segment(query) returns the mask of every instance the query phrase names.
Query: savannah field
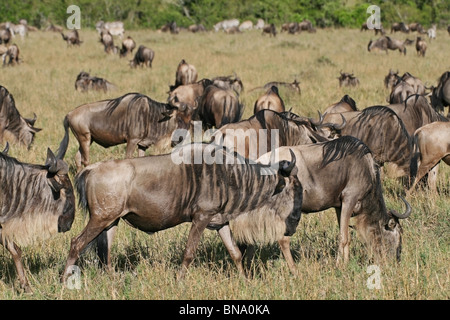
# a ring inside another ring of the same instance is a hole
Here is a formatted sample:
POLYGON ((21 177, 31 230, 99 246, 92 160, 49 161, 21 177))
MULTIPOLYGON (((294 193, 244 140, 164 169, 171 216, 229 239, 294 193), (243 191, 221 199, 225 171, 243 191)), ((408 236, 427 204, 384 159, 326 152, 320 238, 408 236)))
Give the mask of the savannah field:
MULTIPOLYGON (((98 267, 95 255, 88 250, 78 262, 81 272, 81 289, 69 289, 59 282, 70 247, 70 240, 81 232, 88 219, 78 208, 71 231, 23 248, 23 259, 33 294, 21 292, 11 255, 4 249, 0 249, 0 299, 209 299, 213 300, 238 299, 284 300, 349 299, 431 299, 446 300, 450 297, 450 168, 440 163, 438 194, 430 194, 427 190, 419 189, 409 199, 414 211, 409 219, 401 221, 404 231, 401 263, 380 265, 381 288, 375 290, 366 284, 372 272, 367 272, 371 263, 361 242, 351 230, 350 261, 346 267, 336 266, 338 227, 334 210, 302 216, 296 232, 290 242, 298 273, 295 277, 291 274, 277 244, 259 247, 252 265, 247 267, 251 275, 247 280, 240 277, 228 253, 215 231, 205 230, 194 261, 185 279, 179 283, 176 279, 191 224, 184 224, 149 236, 121 222, 112 249, 114 271, 109 273, 98 267)), ((19 66, 0 68, 0 82, 14 97, 19 112, 25 117, 37 116, 36 127, 43 128, 37 135, 30 150, 11 145, 9 154, 24 162, 44 164, 47 146, 55 151, 64 134, 62 120, 67 113, 81 104, 120 96, 130 92, 139 92, 159 101, 167 100, 168 85, 174 83, 176 67, 181 59, 195 65, 200 79, 236 73, 243 80, 244 88, 241 99, 245 106, 243 120, 252 115, 254 102, 263 91, 249 91, 270 81, 300 81, 301 96, 280 87, 280 93, 288 108, 297 114, 312 117, 348 93, 355 101, 359 110, 374 105, 387 105, 388 90, 384 88, 383 80, 390 68, 413 74, 429 85, 436 84, 439 76, 449 68, 450 37, 446 30, 437 30, 437 40, 430 42, 425 58, 417 57, 414 45, 407 47, 406 57, 397 52, 367 52, 368 40, 376 38, 372 31, 364 32, 353 29, 318 29, 316 34, 303 33, 299 35, 279 34, 274 38, 255 31, 232 35, 211 32, 194 34, 185 32, 175 35, 148 30, 127 31, 139 45, 143 44, 156 51, 152 69, 130 69, 127 58, 106 54, 95 30, 80 29, 80 37, 83 42, 80 47, 68 47, 59 33, 33 32, 23 41, 18 37, 13 40, 20 48, 23 61, 19 66), (74 90, 75 78, 81 70, 109 80, 117 86, 117 91, 80 93, 74 90), (360 79, 360 86, 355 88, 339 88, 337 77, 340 70, 354 73, 360 79)), ((398 180, 385 178, 383 184, 387 206, 401 211, 404 203, 396 196, 405 191, 398 180)), ((106 149, 94 144, 91 148, 91 163, 125 157, 125 144, 106 149)), ((65 160, 70 164, 72 179, 75 173, 75 156, 78 145, 72 133, 65 160)), ((398 34, 392 36, 398 39, 415 39, 415 34, 398 34)))

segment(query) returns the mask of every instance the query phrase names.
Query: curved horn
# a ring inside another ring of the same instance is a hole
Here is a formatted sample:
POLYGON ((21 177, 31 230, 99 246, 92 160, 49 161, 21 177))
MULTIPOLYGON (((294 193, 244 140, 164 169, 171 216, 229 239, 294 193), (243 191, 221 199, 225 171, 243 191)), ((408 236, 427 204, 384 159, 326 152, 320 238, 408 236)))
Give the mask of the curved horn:
POLYGON ((289 149, 291 156, 291 160, 290 162, 286 161, 283 161, 281 169, 281 173, 284 177, 288 177, 290 175, 296 164, 296 157, 294 153, 291 149, 289 149))
POLYGON ((347 124, 346 119, 341 113, 340 115, 342 119, 342 123, 339 125, 336 124, 334 127, 336 130, 342 130, 346 125, 347 124))
POLYGON ((397 213, 395 210, 391 210, 391 213, 396 217, 399 219, 405 219, 409 217, 411 215, 412 209, 410 205, 406 200, 406 199, 401 196, 399 196, 405 204, 406 205, 406 209, 404 213, 402 214, 397 213))
POLYGON ((324 119, 324 117, 326 113, 322 115, 320 111, 318 110, 319 117, 319 121, 318 122, 312 118, 308 118, 309 122, 316 127, 321 126, 324 119))

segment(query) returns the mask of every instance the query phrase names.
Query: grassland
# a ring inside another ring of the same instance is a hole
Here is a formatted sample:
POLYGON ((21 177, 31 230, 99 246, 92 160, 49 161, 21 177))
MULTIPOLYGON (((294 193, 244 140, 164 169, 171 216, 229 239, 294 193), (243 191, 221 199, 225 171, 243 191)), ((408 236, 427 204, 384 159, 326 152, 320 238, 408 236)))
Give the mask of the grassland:
MULTIPOLYGON (((250 270, 253 276, 246 280, 238 276, 234 265, 216 233, 212 231, 205 232, 194 261, 185 280, 179 283, 175 277, 180 264, 190 225, 185 224, 150 236, 121 223, 113 246, 114 272, 108 273, 98 268, 95 256, 88 251, 79 261, 81 272, 81 289, 71 290, 61 285, 59 280, 70 246, 70 239, 79 234, 87 221, 78 209, 71 231, 23 248, 23 259, 34 294, 20 292, 12 259, 6 250, 0 248, 0 299, 297 299, 448 299, 450 295, 450 168, 441 164, 438 183, 439 195, 434 195, 419 189, 410 200, 414 211, 411 217, 402 223, 404 229, 402 261, 398 264, 381 266, 381 289, 369 289, 367 268, 370 264, 362 244, 352 231, 350 262, 346 268, 335 266, 338 228, 333 210, 303 216, 291 243, 298 272, 298 276, 291 275, 277 245, 260 247, 250 270)), ((127 59, 105 54, 95 31, 81 30, 82 46, 69 48, 58 33, 32 32, 25 40, 15 39, 21 50, 22 65, 0 69, 0 83, 13 94, 18 109, 24 117, 38 116, 36 126, 42 128, 29 151, 12 145, 10 154, 25 162, 44 163, 47 146, 56 149, 63 135, 62 121, 66 113, 84 103, 116 97, 129 92, 139 92, 159 101, 166 101, 169 83, 173 85, 176 67, 182 58, 197 67, 200 78, 237 73, 246 87, 240 99, 245 105, 244 119, 252 115, 253 103, 262 91, 248 91, 269 81, 293 81, 296 76, 301 83, 302 95, 279 89, 287 106, 299 115, 314 116, 347 93, 354 98, 359 109, 374 105, 385 105, 389 92, 383 87, 383 79, 390 68, 411 73, 429 84, 435 84, 438 77, 449 67, 450 38, 444 29, 437 32, 437 40, 430 43, 425 59, 417 57, 413 46, 409 47, 406 57, 394 51, 388 54, 367 52, 367 43, 375 35, 354 30, 330 30, 309 34, 294 35, 280 34, 275 38, 264 37, 257 31, 234 35, 215 33, 169 35, 146 30, 128 32, 138 43, 152 48, 156 52, 152 69, 130 69, 127 59), (74 90, 75 77, 82 70, 109 80, 119 88, 114 92, 82 94, 74 90), (354 72, 362 84, 356 88, 338 88, 339 70, 354 72)), ((125 157, 125 145, 104 149, 94 144, 91 148, 91 162, 125 157)), ((404 190, 398 181, 387 178, 383 182, 387 206, 401 211, 401 203, 396 195, 404 190)), ((78 146, 72 135, 66 159, 74 173, 74 157, 78 146)), ((401 40, 405 35, 395 35, 401 40)))

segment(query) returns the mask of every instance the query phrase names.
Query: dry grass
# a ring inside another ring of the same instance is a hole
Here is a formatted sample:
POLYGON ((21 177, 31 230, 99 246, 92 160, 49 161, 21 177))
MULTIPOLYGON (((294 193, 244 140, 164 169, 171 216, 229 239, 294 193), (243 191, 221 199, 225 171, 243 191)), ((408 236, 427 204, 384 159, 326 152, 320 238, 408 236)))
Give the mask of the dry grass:
MULTIPOLYGON (((183 282, 177 282, 175 278, 186 242, 189 223, 149 236, 121 223, 113 248, 113 263, 116 271, 110 274, 97 267, 94 255, 88 252, 79 262, 81 269, 81 290, 70 290, 60 284, 59 279, 67 257, 71 239, 81 231, 86 222, 79 210, 71 231, 40 243, 24 248, 24 261, 34 294, 30 295, 20 292, 11 256, 0 248, 0 299, 448 299, 450 295, 450 276, 448 267, 450 262, 450 198, 450 169, 441 165, 439 180, 440 195, 433 195, 420 189, 411 200, 414 215, 402 224, 404 228, 403 254, 401 264, 381 266, 381 289, 368 289, 367 257, 364 248, 352 232, 350 264, 345 268, 335 267, 338 229, 333 210, 303 217, 291 242, 299 276, 291 275, 277 245, 260 248, 250 270, 253 276, 248 280, 240 278, 216 232, 205 231, 196 258, 183 282)), ((24 62, 15 68, 3 68, 0 73, 0 83, 11 92, 22 115, 30 118, 34 111, 38 117, 36 126, 44 129, 37 137, 30 151, 13 146, 10 153, 24 162, 44 163, 47 146, 56 149, 63 135, 62 121, 66 113, 80 104, 118 96, 130 92, 140 92, 160 101, 166 101, 168 86, 174 82, 176 65, 183 58, 198 68, 200 78, 237 73, 246 87, 241 99, 246 106, 244 119, 252 115, 253 103, 261 92, 248 90, 271 81, 293 81, 295 76, 301 82, 302 96, 279 89, 288 107, 300 115, 313 116, 346 94, 354 98, 359 109, 374 105, 385 105, 388 92, 383 85, 383 79, 390 68, 409 72, 432 84, 448 67, 448 53, 450 49, 450 37, 443 31, 438 31, 438 40, 431 42, 425 59, 417 57, 414 46, 409 47, 406 58, 397 52, 383 53, 368 53, 366 47, 372 33, 361 33, 356 30, 318 30, 316 34, 287 35, 281 33, 275 38, 264 37, 257 31, 236 35, 218 33, 169 35, 146 30, 128 32, 138 43, 151 47, 156 53, 152 69, 130 69, 125 58, 105 54, 95 31, 81 30, 82 47, 68 48, 59 34, 39 32, 30 34, 23 42, 17 39, 24 62), (117 84, 118 90, 111 93, 79 93, 74 90, 75 78, 82 69, 117 84), (339 88, 337 78, 341 69, 355 74, 362 82, 358 88, 339 88)), ((104 149, 93 144, 91 155, 92 162, 113 158, 124 158, 125 145, 104 149)), ((388 206, 401 210, 401 202, 394 196, 403 189, 397 180, 385 179, 384 186, 388 206)), ((66 159, 73 168, 77 145, 72 135, 66 159)))

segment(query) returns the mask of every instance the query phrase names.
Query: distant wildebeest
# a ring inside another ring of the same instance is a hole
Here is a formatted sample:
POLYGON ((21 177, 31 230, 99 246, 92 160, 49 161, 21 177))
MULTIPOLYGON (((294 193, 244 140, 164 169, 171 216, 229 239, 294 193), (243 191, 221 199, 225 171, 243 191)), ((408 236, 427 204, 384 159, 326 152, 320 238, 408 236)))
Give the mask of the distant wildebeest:
POLYGON ((88 72, 81 71, 78 75, 75 82, 75 90, 83 92, 86 92, 90 90, 102 90, 106 92, 110 90, 114 90, 116 88, 115 85, 105 79, 97 77, 90 76, 88 72))
POLYGON ((269 89, 273 86, 279 87, 283 87, 301 94, 300 82, 295 79, 294 80, 294 81, 290 83, 286 82, 274 81, 266 83, 263 87, 256 87, 248 91, 251 92, 258 89, 264 89, 268 90, 269 89))
POLYGON ((243 113, 243 105, 239 100, 239 96, 234 90, 221 88, 215 85, 210 85, 205 89, 203 94, 199 101, 197 112, 202 122, 202 124, 205 129, 209 129, 213 127, 219 128, 226 124, 240 121, 243 113))
POLYGON ((222 127, 213 134, 212 142, 226 146, 229 150, 237 152, 243 156, 252 160, 255 160, 266 152, 271 151, 272 146, 290 146, 328 141, 328 137, 329 133, 322 131, 310 121, 302 119, 297 120, 290 117, 285 113, 278 113, 269 109, 264 109, 259 112, 248 119, 234 123, 230 123, 222 127), (277 138, 277 141, 272 140, 277 138))
POLYGON ((134 59, 130 61, 130 67, 135 68, 139 66, 143 67, 144 65, 151 68, 152 66, 152 62, 154 58, 155 54, 153 50, 144 46, 145 45, 140 45, 136 53, 135 54, 134 59))
POLYGON ((235 73, 231 76, 218 76, 211 79, 214 85, 226 90, 230 89, 235 91, 236 93, 240 95, 244 89, 243 83, 242 82, 240 78, 235 73))
MULTIPOLYGON (((382 26, 381 24, 379 28, 372 28, 374 31, 376 36, 379 32, 381 35, 385 35, 385 31, 382 26)), ((360 31, 365 31, 370 30, 367 24, 367 22, 364 22, 361 27, 360 31)))
POLYGON ((217 32, 222 29, 223 30, 225 31, 229 29, 234 27, 238 27, 240 22, 238 19, 230 19, 228 20, 224 20, 215 24, 213 27, 215 31, 216 32, 217 32))
POLYGON ((260 18, 257 21, 256 25, 255 23, 255 29, 258 30, 262 30, 264 28, 265 24, 264 20, 260 18))
MULTIPOLYGON (((346 136, 327 142, 289 147, 281 147, 259 158, 258 163, 268 164, 271 158, 280 160, 291 157, 287 154, 290 148, 296 157, 297 176, 303 185, 303 198, 301 211, 306 214, 318 212, 331 208, 335 208, 340 231, 339 239, 338 262, 342 259, 345 264, 349 261, 349 222, 351 217, 355 218, 355 228, 360 238, 368 247, 369 257, 373 257, 379 261, 386 259, 393 259, 399 261, 402 247, 402 229, 398 220, 409 217, 412 210, 408 202, 402 198, 406 206, 405 212, 400 214, 393 210, 387 210, 384 199, 381 180, 378 167, 369 148, 360 140, 350 136, 346 136)), ((289 246, 290 239, 286 235, 279 242, 281 246, 289 246)), ((284 250, 290 257, 285 260, 293 262, 289 248, 284 250)), ((239 241, 239 234, 232 234, 239 241)))
POLYGON ((62 27, 58 25, 54 25, 52 22, 45 30, 45 31, 56 32, 60 33, 63 32, 63 27, 62 27))
POLYGON ((35 113, 33 119, 23 118, 20 114, 16 107, 15 102, 13 97, 6 88, 0 85, 0 143, 8 142, 11 144, 18 144, 26 147, 29 149, 34 139, 36 133, 42 130, 42 129, 34 127, 35 122, 37 117, 35 113))
POLYGON ((417 55, 420 56, 425 57, 425 55, 427 48, 427 44, 425 40, 420 37, 417 37, 416 42, 416 47, 417 55))
POLYGON ((12 45, 8 47, 7 51, 4 53, 2 58, 3 60, 3 66, 7 65, 8 66, 13 66, 20 63, 20 57, 19 59, 20 51, 17 45, 16 44, 12 44, 12 45))
POLYGON ((341 135, 345 136, 349 135, 357 138, 364 142, 371 150, 376 162, 381 166, 385 163, 389 163, 393 171, 389 174, 393 177, 398 177, 409 176, 412 151, 412 142, 403 122, 393 110, 384 106, 373 106, 360 111, 346 112, 338 114, 330 114, 324 115, 324 122, 329 123, 338 123, 343 115, 347 121, 346 124, 340 131, 341 135))
POLYGON ((198 107, 199 100, 203 94, 206 87, 213 84, 211 80, 207 79, 203 79, 195 83, 186 85, 182 85, 173 90, 169 92, 169 96, 167 102, 175 107, 179 107, 184 104, 185 104, 195 109, 198 107))
POLYGON ((247 21, 243 21, 239 26, 239 31, 244 32, 242 31, 247 31, 253 29, 253 22, 249 20, 245 20, 247 21))
POLYGON ((419 33, 426 33, 426 32, 423 27, 420 23, 410 23, 408 27, 409 27, 409 30, 413 32, 416 31, 419 33))
POLYGON ((391 35, 394 32, 400 31, 405 33, 409 33, 410 32, 409 27, 403 22, 399 22, 401 23, 393 23, 391 27, 391 35))
POLYGON ((66 41, 68 46, 73 46, 75 45, 80 46, 80 45, 83 41, 80 40, 79 34, 77 29, 75 29, 68 32, 67 37, 62 31, 61 33, 63 40, 66 41))
POLYGON ((93 141, 106 148, 124 143, 126 143, 126 157, 131 158, 137 147, 139 156, 143 156, 149 146, 163 142, 170 141, 170 136, 176 128, 189 129, 193 109, 184 105, 179 108, 155 101, 144 95, 136 93, 129 93, 115 99, 105 100, 81 105, 67 114, 64 120, 64 128, 70 127, 79 144, 79 150, 76 156, 76 163, 78 172, 84 166, 89 165, 89 147, 93 141))
POLYGON ((315 28, 313 26, 311 21, 307 19, 305 19, 297 25, 300 31, 309 31, 307 32, 312 33, 316 32, 315 28))
POLYGON ((242 31, 241 32, 238 26, 234 26, 229 28, 228 28, 225 30, 223 31, 227 34, 232 34, 241 33, 242 31))
POLYGON ((0 153, 0 182, 2 186, 0 192, 0 242, 12 255, 21 287, 27 292, 31 291, 21 259, 22 252, 19 246, 26 245, 38 239, 45 239, 59 232, 66 232, 71 228, 75 215, 75 199, 71 182, 68 175, 69 167, 63 160, 68 144, 68 132, 66 132, 57 152, 56 157, 49 148, 45 165, 23 163, 7 155, 5 151, 0 153))
POLYGON ((402 42, 402 41, 395 39, 393 39, 387 36, 383 36, 374 41, 370 40, 368 44, 368 51, 370 52, 374 49, 385 51, 387 55, 388 54, 388 50, 397 50, 405 55, 406 55, 406 40, 402 42))
POLYGON ((112 34, 110 35, 122 37, 125 31, 123 22, 119 21, 109 22, 100 21, 96 23, 96 30, 101 34, 102 30, 106 30, 110 32, 112 34))
POLYGON ((340 71, 340 77, 336 78, 339 80, 339 87, 354 87, 359 85, 360 83, 359 79, 356 77, 355 77, 353 73, 348 73, 340 71))
POLYGON ((206 28, 202 25, 204 24, 193 24, 195 25, 190 25, 188 28, 189 31, 194 33, 201 32, 205 32, 206 30, 206 28))
POLYGON ((128 36, 127 38, 122 41, 122 47, 120 50, 120 57, 124 57, 128 55, 128 54, 132 54, 133 51, 136 47, 136 43, 131 36, 128 36))
POLYGON ((113 37, 109 31, 105 29, 101 31, 100 36, 100 41, 104 46, 104 51, 107 53, 112 53, 116 54, 118 50, 116 46, 114 45, 114 41, 113 37))
POLYGON ((12 38, 12 34, 10 29, 8 28, 7 28, 5 29, 0 30, 0 44, 4 43, 2 44, 8 45, 10 42, 12 38))
MULTIPOLYGON (((412 176, 413 182, 410 187, 409 192, 413 191, 417 183, 434 167, 442 160, 448 165, 450 165, 450 122, 433 122, 417 129, 414 134, 414 140, 415 150, 412 162, 414 168, 412 176)), ((431 191, 437 192, 436 179, 433 183, 429 184, 431 191)))
POLYGON ((194 65, 187 63, 183 58, 178 65, 175 76, 175 84, 172 86, 170 86, 170 91, 174 90, 181 85, 193 84, 197 81, 198 73, 194 65))
POLYGON ((254 105, 254 109, 253 113, 255 114, 264 109, 268 109, 280 113, 285 111, 285 105, 283 99, 280 97, 278 89, 276 86, 271 86, 266 92, 255 101, 254 105))
POLYGON ((392 88, 389 98, 388 102, 392 104, 398 103, 402 103, 404 101, 411 95, 415 94, 415 93, 414 89, 410 84, 403 80, 399 80, 392 88))
POLYGON ((356 103, 351 97, 346 94, 347 95, 344 95, 340 101, 329 106, 324 112, 324 114, 338 113, 354 111, 358 111, 357 106, 356 108, 356 103))
POLYGON ((268 34, 271 36, 275 37, 277 32, 276 33, 276 28, 274 24, 272 22, 271 24, 265 25, 263 29, 262 28, 262 33, 263 35, 267 33, 268 34))
POLYGON ((384 84, 386 89, 392 89, 393 87, 397 82, 400 77, 399 75, 399 71, 397 70, 395 73, 393 70, 389 69, 389 73, 386 76, 384 80, 384 84))
POLYGON ((284 235, 291 236, 296 229, 300 215, 302 192, 301 185, 293 170, 296 161, 295 157, 287 161, 279 162, 277 170, 268 165, 251 164, 239 155, 228 152, 222 147, 211 144, 189 144, 178 149, 171 154, 131 159, 107 161, 94 164, 86 168, 76 176, 76 184, 82 209, 89 211, 89 221, 83 231, 71 241, 71 246, 62 278, 64 283, 70 274, 70 266, 74 265, 82 251, 90 242, 96 239, 100 261, 105 263, 107 267, 111 268, 110 248, 119 220, 122 219, 132 226, 149 234, 177 226, 182 223, 192 222, 182 262, 176 278, 183 279, 193 259, 202 234, 206 228, 217 231, 241 275, 245 273, 242 264, 242 255, 230 233, 229 221, 240 218, 240 226, 246 230, 239 230, 237 225, 234 232, 247 234, 252 240, 270 242, 284 235), (214 158, 213 162, 206 162, 204 157, 214 158), (197 154, 203 155, 201 159, 197 161, 197 154))
MULTIPOLYGON (((444 112, 444 107, 450 107, 450 78, 450 71, 445 71, 441 76, 438 83, 437 87, 432 87, 431 102, 433 108, 438 112, 444 112)), ((448 113, 446 117, 450 118, 450 108, 448 113)))

